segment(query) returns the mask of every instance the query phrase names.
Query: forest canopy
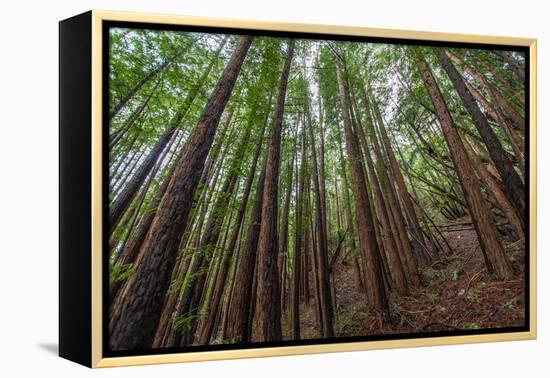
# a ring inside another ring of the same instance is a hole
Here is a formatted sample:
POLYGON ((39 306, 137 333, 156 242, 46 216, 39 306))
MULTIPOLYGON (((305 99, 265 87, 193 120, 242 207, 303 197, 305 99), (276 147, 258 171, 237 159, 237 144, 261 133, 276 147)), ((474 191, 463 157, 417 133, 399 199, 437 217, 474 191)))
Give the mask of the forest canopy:
POLYGON ((411 45, 118 28, 109 29, 108 174, 109 348, 114 351, 275 341, 515 327, 525 325, 526 143, 525 54, 519 50, 411 45))

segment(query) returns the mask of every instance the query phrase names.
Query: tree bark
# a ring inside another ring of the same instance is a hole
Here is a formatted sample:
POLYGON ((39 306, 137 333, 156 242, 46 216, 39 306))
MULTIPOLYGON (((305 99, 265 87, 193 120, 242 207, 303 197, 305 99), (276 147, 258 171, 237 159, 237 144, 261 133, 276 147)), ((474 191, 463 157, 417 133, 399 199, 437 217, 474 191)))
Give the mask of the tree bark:
POLYGON ((206 69, 198 80, 188 93, 176 112, 170 121, 168 126, 147 156, 140 164, 138 168, 124 188, 118 195, 115 201, 109 207, 109 225, 110 233, 112 233, 119 221, 121 217, 131 203, 162 152, 172 137, 174 133, 181 125, 182 121, 199 92, 202 86, 209 75, 221 51, 227 41, 226 37, 218 48, 213 58, 206 69))
MULTIPOLYGON (((355 235, 354 230, 355 228, 352 214, 350 193, 349 192, 349 183, 345 167, 345 159, 342 147, 342 140, 339 128, 336 133, 339 152, 341 173, 343 180, 344 202, 346 220, 347 236, 349 238, 347 256, 351 253, 355 253, 356 247, 353 236, 355 235)), ((353 257, 354 279, 355 286, 358 291, 364 291, 364 285, 362 275, 358 261, 358 257, 353 257)))
MULTIPOLYGON (((261 150, 262 143, 258 143, 254 155, 250 170, 245 186, 244 191, 236 217, 235 224, 227 249, 227 253, 223 255, 220 268, 214 286, 212 296, 212 300, 209 306, 209 309, 199 334, 198 344, 208 344, 212 335, 214 329, 214 325, 226 283, 227 275, 240 232, 240 228, 243 220, 249 195, 256 170, 257 163, 261 150)), ((268 118, 267 111, 259 140, 262 141, 268 118)), ((239 163, 243 158, 244 150, 241 154, 236 153, 235 163, 239 163)), ((236 175, 237 165, 234 169, 229 171, 228 175, 236 175)), ((254 119, 250 120, 249 131, 254 119)), ((255 111, 251 114, 255 115, 255 111)))
POLYGON ((262 219, 259 238, 258 249, 259 262, 258 269, 258 314, 260 341, 277 341, 282 339, 281 323, 280 294, 277 260, 277 219, 278 181, 280 161, 280 144, 284 109, 289 73, 294 51, 294 40, 289 40, 288 45, 288 50, 281 76, 273 122, 273 127, 268 148, 267 160, 262 209, 262 219))
MULTIPOLYGON (((205 289, 206 277, 204 271, 210 266, 212 251, 216 246, 222 229, 222 225, 226 216, 230 200, 237 186, 237 181, 239 177, 239 169, 245 154, 249 142, 254 121, 255 112, 253 111, 251 115, 238 145, 229 165, 225 179, 215 203, 211 211, 204 234, 190 270, 193 279, 189 280, 182 295, 182 300, 177 314, 181 316, 189 316, 191 328, 195 327, 200 306, 200 294, 205 289)), ((194 334, 189 330, 185 332, 175 335, 175 345, 181 344, 184 345, 191 344, 194 339, 194 334), (179 338, 182 333, 183 337, 179 338)), ((223 285, 218 288, 220 297, 223 290, 223 285)), ((224 264, 224 275, 226 274, 228 265, 224 264)), ((204 341, 204 338, 201 343, 206 344, 209 340, 204 341)), ((215 319, 211 318, 211 325, 212 324, 215 319)))
POLYGON ((524 117, 520 115, 510 102, 500 94, 492 84, 487 81, 486 77, 470 66, 465 63, 465 62, 448 50, 447 49, 446 53, 450 59, 463 66, 464 68, 485 91, 494 99, 495 105, 501 107, 505 112, 508 119, 519 129, 525 132, 525 121, 524 117))
MULTIPOLYGON (((149 205, 150 210, 146 212, 141 219, 135 232, 131 239, 124 245, 116 259, 114 265, 135 264, 140 247, 154 218, 155 212, 159 205, 162 197, 166 191, 169 182, 175 169, 175 165, 172 164, 161 185, 155 194, 153 199, 149 205)), ((109 303, 111 304, 113 300, 124 283, 124 281, 118 281, 111 283, 109 293, 109 303)), ((147 187, 149 186, 155 174, 153 171, 149 180, 147 187)), ((181 141, 181 137, 176 143, 176 148, 181 141)), ((145 195, 146 191, 142 193, 145 195)))
POLYGON ((433 104, 454 163, 469 209, 485 260, 488 271, 500 279, 511 279, 514 275, 512 268, 507 258, 503 247, 498 237, 497 230, 489 210, 475 179, 475 173, 470 163, 454 122, 435 79, 423 56, 419 52, 415 52, 416 63, 431 100, 433 104))
POLYGON ((253 300, 253 285, 255 269, 257 262, 257 249, 261 220, 265 176, 267 159, 264 158, 263 168, 257 181, 253 207, 250 216, 248 228, 242 251, 242 255, 236 268, 236 273, 241 283, 235 286, 231 296, 231 301, 228 308, 227 323, 227 334, 223 335, 223 339, 233 342, 249 342, 251 336, 249 330, 249 321, 253 300))
POLYGON ((109 328, 110 337, 109 342, 112 350, 146 349, 151 346, 162 308, 164 297, 169 286, 171 275, 176 259, 180 237, 187 223, 187 218, 193 202, 193 195, 197 186, 203 166, 210 148, 222 113, 229 99, 252 40, 252 36, 242 36, 239 41, 216 86, 193 132, 186 144, 185 149, 175 171, 166 193, 162 200, 154 222, 142 247, 146 253, 125 287, 119 294, 113 303, 114 309, 112 313, 109 328))
POLYGON ((504 213, 511 225, 518 240, 524 238, 524 226, 520 214, 517 213, 517 209, 513 206, 506 194, 503 186, 489 173, 480 159, 475 153, 473 149, 465 138, 463 138, 463 143, 473 165, 479 177, 495 199, 498 205, 504 213))
POLYGON ((333 320, 333 313, 332 300, 328 267, 328 251, 326 229, 326 218, 324 213, 323 196, 325 191, 320 188, 325 185, 319 181, 320 179, 319 169, 317 161, 317 152, 310 112, 309 105, 306 105, 305 113, 306 117, 306 124, 303 126, 308 129, 311 148, 312 158, 312 174, 313 186, 315 197, 315 222, 318 240, 317 244, 317 248, 314 252, 317 254, 318 268, 317 274, 319 283, 320 301, 321 307, 323 314, 323 323, 324 337, 329 338, 334 337, 333 320))
POLYGON ((292 272, 291 305, 291 323, 293 340, 300 340, 300 328, 299 315, 300 293, 301 261, 303 252, 306 248, 304 245, 304 240, 305 230, 303 209, 304 203, 304 194, 307 164, 305 133, 305 128, 303 128, 302 133, 301 152, 300 157, 301 161, 298 182, 298 188, 296 200, 295 219, 295 232, 294 251, 292 259, 292 272))
POLYGON ((520 214, 524 214, 525 210, 525 197, 524 186, 522 181, 509 160, 505 154, 503 147, 471 94, 467 89, 462 78, 443 49, 439 49, 437 53, 440 63, 451 80, 455 89, 458 93, 473 120, 476 127, 486 147, 488 152, 498 171, 504 184, 504 189, 507 197, 514 205, 520 214))
MULTIPOLYGON (((401 255, 401 259, 404 263, 408 274, 408 278, 410 286, 416 286, 420 285, 420 281, 416 259, 414 255, 413 250, 406 228, 405 221, 397 195, 388 174, 389 170, 386 166, 383 156, 381 148, 374 132, 369 134, 376 157, 376 161, 378 168, 378 173, 382 191, 386 193, 386 198, 388 205, 389 224, 396 239, 397 246, 401 255)), ((371 123, 374 123, 374 119, 371 116, 371 123)))
POLYGON ((294 148, 291 154, 291 157, 288 161, 287 172, 287 179, 285 195, 285 201, 283 205, 283 212, 281 220, 281 229, 279 239, 279 258, 280 284, 281 292, 280 296, 281 300, 281 308, 284 313, 285 306, 286 281, 289 232, 289 222, 290 204, 292 195, 294 163, 296 152, 296 140, 293 141, 294 148))
POLYGON ((374 310, 388 312, 388 304, 383 282, 382 271, 379 248, 376 239, 371 208, 366 190, 366 183, 361 163, 358 159, 360 155, 356 140, 353 134, 349 113, 350 105, 349 98, 345 88, 343 73, 338 66, 336 70, 338 82, 338 88, 339 96, 343 117, 346 143, 346 147, 352 175, 352 188, 354 195, 359 239, 360 241, 360 249, 365 267, 365 277, 368 281, 365 284, 369 306, 374 310))
POLYGON ((368 146, 364 130, 362 125, 358 116, 357 117, 358 124, 357 126, 359 137, 367 163, 367 167, 370 183, 374 190, 374 194, 376 201, 376 206, 384 233, 383 239, 386 246, 385 250, 387 254, 389 262, 389 267, 393 281, 398 292, 403 295, 407 295, 409 291, 406 275, 400 257, 396 242, 396 237, 393 235, 386 205, 378 180, 368 146))
POLYGON ((416 213, 407 187, 387 133, 385 124, 376 101, 372 101, 371 105, 376 119, 381 140, 384 145, 393 177, 395 181, 405 212, 414 242, 413 244, 417 246, 415 253, 419 258, 419 262, 425 265, 431 263, 430 259, 425 250, 426 246, 421 227, 416 213))
MULTIPOLYGON (((234 112, 234 110, 231 110, 220 130, 216 141, 209 154, 208 159, 203 169, 198 187, 202 188, 198 202, 200 205, 193 210, 190 216, 191 222, 188 224, 180 242, 180 248, 186 248, 188 252, 179 256, 177 263, 173 271, 171 281, 179 285, 183 285, 187 273, 192 259, 192 254, 189 250, 195 250, 199 247, 202 230, 208 210, 212 201, 213 191, 206 188, 216 188, 227 151, 220 149, 226 139, 231 139, 231 134, 227 135, 227 129, 231 126, 234 112)), ((173 318, 181 298, 181 288, 177 290, 171 290, 167 293, 163 307, 163 309, 156 332, 153 344, 153 348, 173 346, 171 337, 172 335, 173 318)))
POLYGON ((501 50, 495 50, 494 53, 498 55, 504 59, 512 69, 523 84, 525 84, 525 71, 524 67, 522 67, 512 55, 510 52, 501 50))

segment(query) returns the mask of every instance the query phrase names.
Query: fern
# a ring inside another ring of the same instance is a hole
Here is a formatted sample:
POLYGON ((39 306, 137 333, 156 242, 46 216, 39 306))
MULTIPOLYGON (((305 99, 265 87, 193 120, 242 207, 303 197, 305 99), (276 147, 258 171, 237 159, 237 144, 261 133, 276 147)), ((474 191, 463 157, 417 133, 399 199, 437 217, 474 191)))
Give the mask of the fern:
POLYGON ((128 279, 133 272, 134 271, 133 266, 133 264, 129 263, 130 264, 115 265, 111 267, 110 272, 110 282, 119 282, 128 279))

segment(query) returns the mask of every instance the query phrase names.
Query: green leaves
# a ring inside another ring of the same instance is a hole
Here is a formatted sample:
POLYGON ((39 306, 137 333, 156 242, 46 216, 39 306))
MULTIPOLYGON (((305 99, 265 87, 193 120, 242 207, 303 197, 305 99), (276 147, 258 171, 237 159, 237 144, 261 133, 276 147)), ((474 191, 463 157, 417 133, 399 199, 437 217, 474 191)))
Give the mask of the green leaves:
POLYGON ((439 295, 436 293, 427 292, 426 294, 425 292, 425 296, 430 302, 434 303, 439 299, 439 295))
POLYGON ((110 283, 123 281, 127 279, 128 279, 133 272, 133 264, 129 264, 115 265, 111 266, 110 271, 110 283))
POLYGON ((188 312, 184 314, 177 316, 173 318, 173 329, 177 331, 182 332, 189 331, 195 322, 203 318, 208 314, 205 312, 201 312, 195 313, 196 309, 188 312))
POLYGON ((514 298, 510 300, 501 305, 501 308, 508 309, 515 309, 519 307, 519 300, 518 298, 514 298))

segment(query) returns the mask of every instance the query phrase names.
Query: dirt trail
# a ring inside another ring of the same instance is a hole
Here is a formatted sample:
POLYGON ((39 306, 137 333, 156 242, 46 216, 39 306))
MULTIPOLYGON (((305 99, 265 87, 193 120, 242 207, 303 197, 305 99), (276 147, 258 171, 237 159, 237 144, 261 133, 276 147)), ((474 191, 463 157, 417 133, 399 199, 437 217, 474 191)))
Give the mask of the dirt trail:
MULTIPOLYGON (((524 241, 512 242, 506 239, 502 240, 516 273, 516 279, 509 281, 494 281, 486 271, 475 232, 469 225, 458 225, 448 229, 444 234, 453 251, 452 255, 444 256, 441 260, 422 270, 422 279, 424 286, 416 290, 406 297, 400 297, 391 293, 390 304, 392 311, 391 322, 384 322, 381 316, 369 312, 364 294, 356 289, 354 284, 352 264, 339 262, 336 267, 336 299, 339 317, 335 320, 335 333, 339 336, 349 336, 475 329, 522 326, 524 322, 524 241)), ((316 323, 313 298, 308 305, 301 304, 301 335, 303 339, 320 337, 316 323)), ((289 323, 285 316, 283 323, 285 339, 290 339, 289 323)))

